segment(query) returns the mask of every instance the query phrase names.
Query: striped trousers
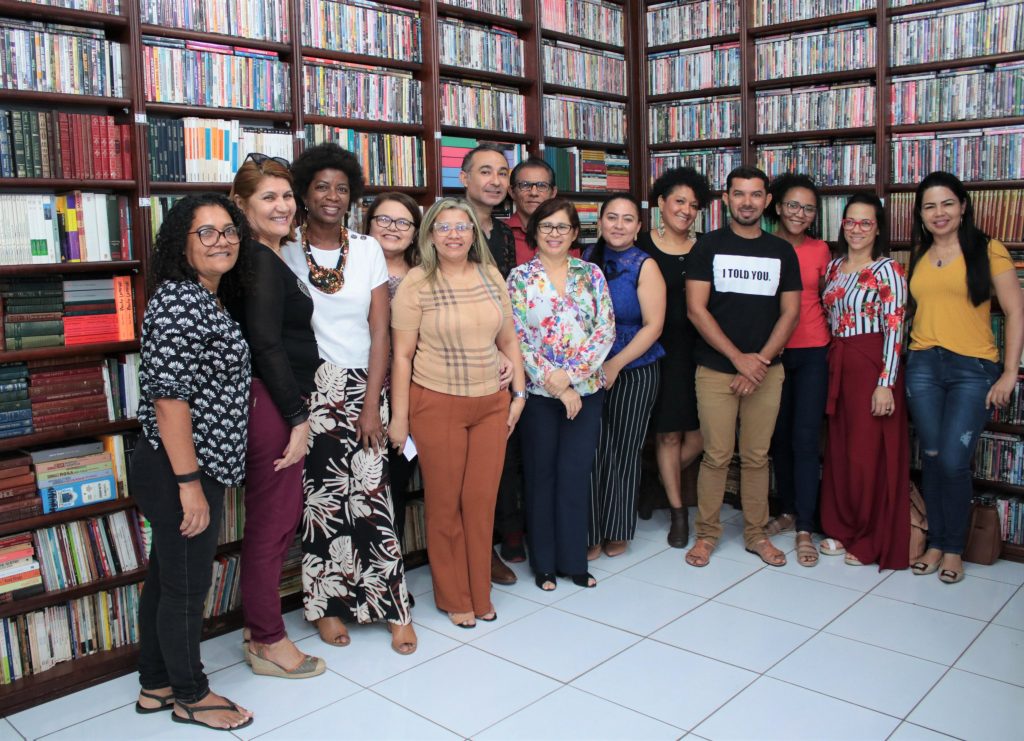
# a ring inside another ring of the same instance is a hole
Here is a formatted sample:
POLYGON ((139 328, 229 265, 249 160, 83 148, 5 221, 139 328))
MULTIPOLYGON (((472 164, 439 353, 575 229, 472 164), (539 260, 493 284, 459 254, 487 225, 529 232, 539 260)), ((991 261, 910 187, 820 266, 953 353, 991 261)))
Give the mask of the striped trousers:
POLYGON ((611 389, 606 395, 594 468, 591 475, 591 506, 588 542, 590 546, 600 544, 605 540, 632 540, 635 533, 637 513, 636 507, 640 478, 640 453, 647 431, 652 409, 657 396, 659 381, 659 363, 655 362, 646 366, 622 371, 611 389))

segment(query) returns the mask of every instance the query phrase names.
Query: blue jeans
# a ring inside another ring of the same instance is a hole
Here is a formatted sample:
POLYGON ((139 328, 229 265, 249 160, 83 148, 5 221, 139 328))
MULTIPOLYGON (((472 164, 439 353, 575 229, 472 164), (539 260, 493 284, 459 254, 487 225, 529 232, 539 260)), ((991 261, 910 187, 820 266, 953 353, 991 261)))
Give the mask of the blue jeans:
POLYGON ((782 356, 785 378, 771 449, 777 485, 783 513, 796 514, 796 530, 811 532, 814 528, 821 474, 820 453, 821 431, 825 413, 828 388, 828 346, 820 347, 787 349, 782 356))
POLYGON ((1001 367, 988 360, 960 355, 940 347, 909 352, 906 368, 906 390, 909 409, 916 429, 922 452, 922 485, 928 520, 928 547, 952 554, 962 554, 966 544, 972 487, 971 465, 979 436, 991 414, 985 406, 986 395, 1001 373, 1001 367))

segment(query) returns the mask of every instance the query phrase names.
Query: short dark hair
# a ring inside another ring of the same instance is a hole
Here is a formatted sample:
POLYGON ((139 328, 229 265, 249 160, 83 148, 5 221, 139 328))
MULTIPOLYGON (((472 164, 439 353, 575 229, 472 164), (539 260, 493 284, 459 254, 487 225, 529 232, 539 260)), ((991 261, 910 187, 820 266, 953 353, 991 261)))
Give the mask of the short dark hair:
POLYGON ((726 191, 730 190, 734 180, 739 179, 762 179, 766 192, 768 191, 770 184, 769 178, 765 172, 758 168, 753 166, 742 165, 735 168, 728 174, 726 182, 726 191))
POLYGON ((551 185, 555 187, 555 173, 551 165, 543 159, 535 157, 529 157, 519 163, 511 170, 510 183, 514 187, 517 181, 518 174, 524 169, 532 167, 545 169, 548 173, 551 185))
POLYGON ((677 167, 666 171, 654 181, 651 191, 651 199, 655 202, 661 197, 667 198, 677 187, 689 187, 694 193, 700 209, 706 208, 712 199, 712 191, 706 176, 691 167, 677 167))
POLYGON ((356 155, 333 142, 325 142, 306 149, 292 162, 291 169, 294 180, 294 190, 297 200, 306 208, 302 201, 317 173, 326 169, 334 169, 342 172, 348 177, 350 193, 350 204, 358 201, 365 189, 365 182, 362 168, 356 155))
POLYGON ((204 206, 219 206, 227 212, 240 235, 238 260, 233 268, 221 278, 217 294, 226 298, 237 298, 250 289, 253 281, 251 258, 250 231, 247 219, 238 207, 225 195, 217 193, 202 193, 188 195, 176 201, 166 215, 154 241, 153 255, 149 265, 150 293, 164 281, 185 281, 198 282, 198 275, 187 259, 186 248, 196 211, 204 206))
MULTIPOLYGON (((530 217, 525 229, 526 243, 532 249, 537 249, 537 234, 539 225, 541 221, 562 210, 567 212, 571 226, 577 231, 577 240, 578 240, 581 223, 574 204, 568 199, 557 197, 541 203, 530 217)), ((575 241, 571 248, 577 246, 575 241)))
MULTIPOLYGON (((805 174, 787 172, 779 175, 772 181, 769 190, 772 196, 772 203, 777 207, 783 202, 785 194, 793 188, 805 188, 813 193, 815 200, 815 205, 819 206, 821 202, 821 193, 812 178, 805 174)), ((765 217, 774 222, 779 221, 779 216, 775 208, 769 208, 764 212, 765 217)))
POLYGON ((464 157, 461 166, 461 170, 465 172, 470 172, 471 164, 473 158, 477 153, 486 152, 494 152, 507 159, 505 152, 501 145, 491 142, 482 142, 468 152, 464 157))
POLYGON ((412 240, 410 244, 403 253, 403 260, 410 268, 416 264, 418 256, 418 235, 422 220, 422 214, 418 205, 412 197, 404 193, 398 192, 386 192, 378 195, 369 206, 365 214, 365 220, 363 226, 364 232, 369 233, 370 224, 380 206, 384 203, 391 201, 398 203, 410 212, 414 226, 412 240))
MULTIPOLYGON (((861 204, 871 206, 875 212, 876 227, 879 231, 872 249, 872 258, 876 259, 881 256, 889 254, 888 241, 888 231, 886 223, 884 206, 879 198, 872 194, 859 193, 852 196, 847 202, 843 211, 843 219, 845 220, 849 209, 852 205, 861 204)), ((849 250, 849 246, 845 236, 845 230, 840 225, 837 250, 838 254, 847 255, 849 250)))

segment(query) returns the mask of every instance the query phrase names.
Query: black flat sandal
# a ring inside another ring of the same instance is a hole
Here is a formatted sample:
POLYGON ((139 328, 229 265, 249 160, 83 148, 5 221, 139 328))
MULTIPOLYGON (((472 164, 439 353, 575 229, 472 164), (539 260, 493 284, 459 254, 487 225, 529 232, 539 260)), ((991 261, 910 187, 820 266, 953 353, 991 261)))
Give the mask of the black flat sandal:
POLYGON ((577 586, 585 588, 593 588, 597 586, 596 578, 588 572, 584 572, 586 573, 573 575, 570 577, 573 583, 577 586))
POLYGON ((556 575, 551 573, 546 573, 542 574, 535 575, 535 583, 538 588, 546 592, 554 591, 557 587, 556 575), (550 584, 552 585, 550 589, 545 588, 544 584, 550 584))

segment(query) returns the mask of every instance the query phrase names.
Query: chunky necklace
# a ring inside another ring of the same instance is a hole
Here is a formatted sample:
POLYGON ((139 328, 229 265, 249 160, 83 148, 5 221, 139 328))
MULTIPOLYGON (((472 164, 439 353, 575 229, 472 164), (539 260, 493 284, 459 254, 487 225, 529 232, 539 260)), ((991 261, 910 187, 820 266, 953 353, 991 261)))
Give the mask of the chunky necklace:
POLYGON ((301 227, 302 245, 309 272, 308 276, 310 284, 325 294, 334 294, 340 291, 344 285, 344 272, 349 251, 349 232, 344 226, 339 227, 339 241, 340 245, 338 262, 334 268, 320 266, 313 259, 305 226, 301 227))

